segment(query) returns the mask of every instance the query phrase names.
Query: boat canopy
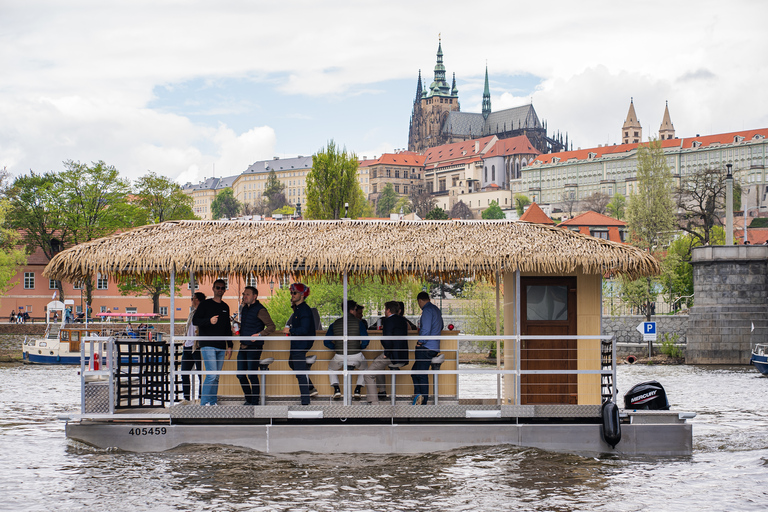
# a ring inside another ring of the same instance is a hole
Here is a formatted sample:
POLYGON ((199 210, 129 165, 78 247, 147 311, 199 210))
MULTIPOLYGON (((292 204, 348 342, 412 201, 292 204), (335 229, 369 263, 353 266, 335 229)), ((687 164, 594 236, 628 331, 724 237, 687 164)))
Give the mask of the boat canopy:
POLYGON ((418 221, 344 220, 332 221, 173 221, 144 226, 75 246, 56 255, 45 269, 44 275, 51 279, 77 280, 100 273, 115 277, 131 276, 146 279, 190 272, 200 276, 240 275, 286 273, 296 276, 346 273, 352 276, 381 274, 395 279, 399 276, 428 274, 451 275, 482 275, 493 278, 496 273, 516 271, 544 274, 567 274, 578 270, 590 274, 622 274, 634 277, 659 274, 660 266, 656 259, 635 247, 592 237, 555 227, 519 221, 487 220, 418 221))

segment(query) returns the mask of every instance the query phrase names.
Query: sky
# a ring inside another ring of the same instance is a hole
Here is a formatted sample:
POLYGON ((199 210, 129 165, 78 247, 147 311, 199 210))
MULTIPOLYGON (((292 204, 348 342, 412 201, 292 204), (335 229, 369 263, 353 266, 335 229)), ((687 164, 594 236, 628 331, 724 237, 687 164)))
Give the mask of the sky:
POLYGON ((768 68, 764 51, 768 46, 768 3, 763 0, 675 0, 632 2, 582 0, 537 2, 509 0, 418 2, 411 1, 101 0, 0 0, 0 166, 16 176, 30 172, 62 171, 64 161, 107 162, 132 181, 151 171, 184 183, 239 174, 255 161, 314 154, 331 139, 363 158, 407 148, 409 122, 420 69, 426 87, 432 82, 439 36, 449 81, 455 72, 462 112, 480 112, 486 64, 488 68, 493 111, 531 103, 551 132, 567 133, 575 148, 617 143, 632 97, 645 139, 658 131, 666 100, 678 137, 768 127, 768 68))

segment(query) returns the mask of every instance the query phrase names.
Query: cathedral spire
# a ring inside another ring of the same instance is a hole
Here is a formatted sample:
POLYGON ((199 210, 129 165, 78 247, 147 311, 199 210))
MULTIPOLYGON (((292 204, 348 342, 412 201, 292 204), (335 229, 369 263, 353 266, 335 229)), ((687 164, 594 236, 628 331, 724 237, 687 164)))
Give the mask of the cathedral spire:
POLYGON ((485 83, 483 96, 482 103, 482 115, 486 120, 491 112, 491 102, 489 86, 488 71, 487 65, 486 64, 485 77, 485 83))
POLYGON ((421 71, 419 68, 417 87, 416 93, 415 102, 419 102, 421 99, 423 93, 421 71))
POLYGON ((456 84, 455 71, 453 74, 452 88, 451 93, 452 96, 457 96, 458 94, 458 92, 456 84))
POLYGON ((434 82, 440 85, 445 84, 445 68, 443 62, 443 53, 441 45, 441 39, 439 36, 439 42, 437 54, 437 61, 434 70, 434 82))

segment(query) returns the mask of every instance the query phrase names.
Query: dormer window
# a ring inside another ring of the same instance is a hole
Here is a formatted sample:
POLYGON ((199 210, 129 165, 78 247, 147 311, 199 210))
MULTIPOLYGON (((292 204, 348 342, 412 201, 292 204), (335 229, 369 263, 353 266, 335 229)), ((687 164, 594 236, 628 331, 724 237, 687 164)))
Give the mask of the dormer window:
POLYGON ((745 140, 743 136, 737 136, 739 135, 735 136, 734 137, 734 143, 739 143, 745 140))
POLYGON ((764 135, 760 134, 756 134, 753 136, 753 140, 762 140, 764 139, 764 135))
POLYGON ((589 152, 588 154, 588 158, 591 159, 596 158, 597 156, 597 154, 593 152, 589 152))
POLYGON ((552 162, 555 163, 559 163, 561 159, 558 157, 553 157, 552 162))
POLYGON ((703 144, 699 141, 693 141, 692 143, 692 147, 694 148, 698 148, 703 144))

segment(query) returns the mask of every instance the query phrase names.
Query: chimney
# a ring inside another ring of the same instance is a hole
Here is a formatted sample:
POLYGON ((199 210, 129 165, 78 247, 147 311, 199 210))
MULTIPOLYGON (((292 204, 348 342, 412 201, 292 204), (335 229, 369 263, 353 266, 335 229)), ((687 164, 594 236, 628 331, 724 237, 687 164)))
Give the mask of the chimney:
POLYGON ((475 153, 478 153, 479 151, 479 141, 475 141, 475 153))

